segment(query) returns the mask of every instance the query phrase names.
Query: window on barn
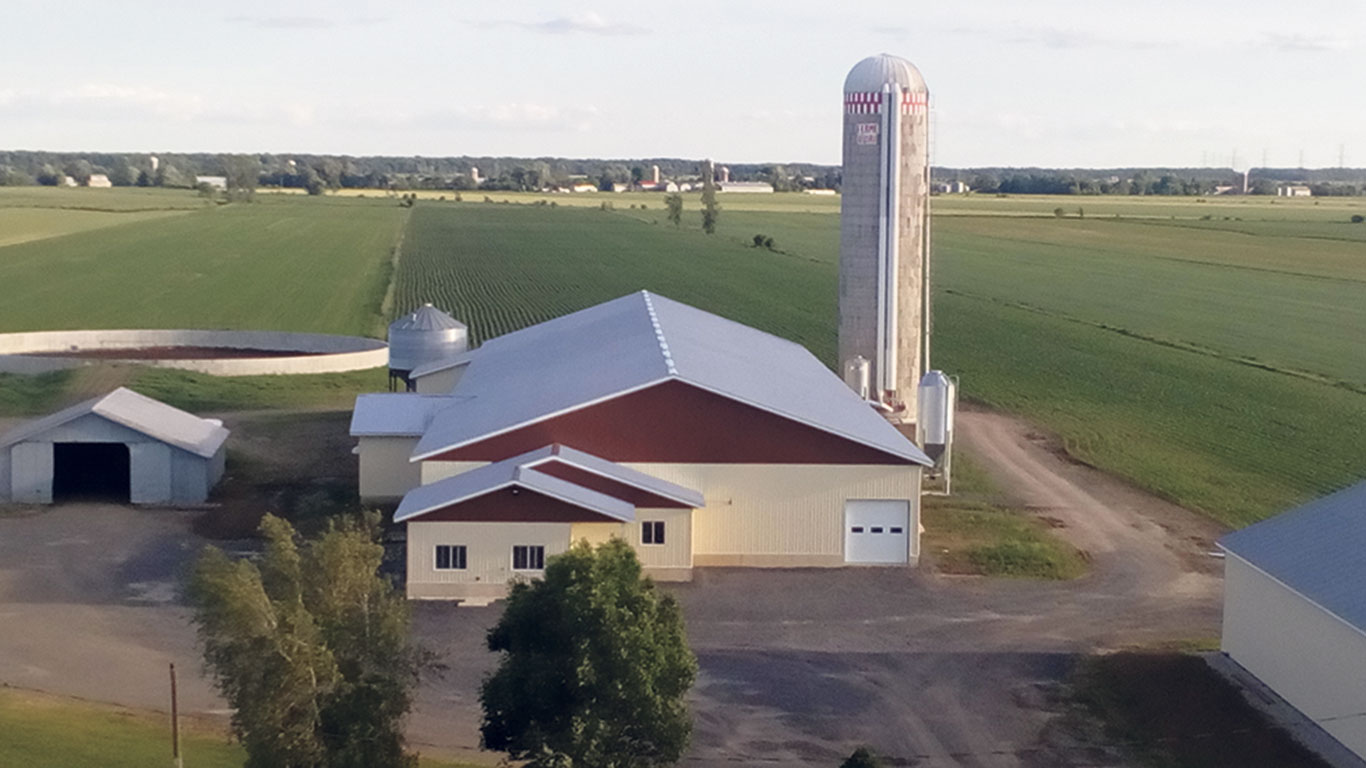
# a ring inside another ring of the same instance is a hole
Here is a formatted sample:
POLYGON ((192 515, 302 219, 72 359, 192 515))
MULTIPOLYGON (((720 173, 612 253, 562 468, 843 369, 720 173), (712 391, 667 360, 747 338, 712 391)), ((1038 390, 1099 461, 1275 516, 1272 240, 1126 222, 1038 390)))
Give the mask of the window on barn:
POLYGON ((467 568, 467 549, 465 545, 435 545, 435 570, 463 570, 467 568))
POLYGON ((642 523, 642 531, 641 540, 642 544, 661 545, 665 543, 665 523, 662 521, 646 521, 642 523))
POLYGON ((515 545, 513 549, 513 570, 528 570, 535 571, 544 570, 545 564, 545 547, 538 545, 515 545))

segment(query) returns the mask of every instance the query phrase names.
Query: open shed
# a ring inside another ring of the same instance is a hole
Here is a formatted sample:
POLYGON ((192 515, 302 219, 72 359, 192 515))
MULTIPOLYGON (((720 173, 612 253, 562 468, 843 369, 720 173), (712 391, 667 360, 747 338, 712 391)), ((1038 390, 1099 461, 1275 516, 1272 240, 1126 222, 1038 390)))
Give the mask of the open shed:
POLYGON ((223 474, 227 430, 217 420, 203 419, 127 389, 121 388, 21 426, 0 437, 0 501, 43 504, 66 500, 93 500, 152 505, 181 505, 202 503, 223 474))

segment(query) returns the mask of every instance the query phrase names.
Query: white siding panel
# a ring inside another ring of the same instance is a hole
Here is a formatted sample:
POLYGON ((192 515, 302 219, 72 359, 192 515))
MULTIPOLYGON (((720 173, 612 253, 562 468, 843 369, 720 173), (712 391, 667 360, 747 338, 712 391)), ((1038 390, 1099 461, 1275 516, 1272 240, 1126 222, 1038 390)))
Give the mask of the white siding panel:
POLYGON ((571 527, 569 523, 484 523, 462 522, 414 522, 407 523, 407 578, 410 596, 422 596, 422 585, 478 584, 489 585, 505 585, 514 577, 532 577, 536 575, 512 571, 512 547, 516 545, 540 545, 546 547, 546 558, 565 551, 569 547, 571 527), (467 568, 463 570, 435 570, 434 556, 436 544, 461 545, 467 546, 467 568))
POLYGON ((639 508, 636 512, 636 523, 574 523, 571 535, 573 543, 584 539, 594 545, 605 542, 614 536, 622 538, 635 549, 643 566, 647 568, 692 568, 692 509, 663 508, 659 509, 639 508), (647 522, 665 522, 665 544, 642 544, 642 523, 647 522))
POLYGON ((1332 737, 1366 760, 1366 717, 1344 717, 1366 711, 1366 636, 1230 552, 1225 561, 1225 592, 1222 647, 1227 654, 1309 718, 1317 721, 1332 737))
POLYGON ((17 503, 52 503, 52 484, 54 472, 54 456, 52 444, 43 442, 22 442, 11 447, 11 488, 12 500, 17 503))
POLYGON ((422 483, 420 465, 408 461, 418 441, 417 437, 360 437, 358 441, 359 453, 359 495, 366 500, 396 500, 422 483))
POLYGON ((484 466, 490 463, 486 461, 423 461, 421 465, 421 484, 426 485, 484 466))
POLYGON ((130 464, 130 501, 135 504, 166 504, 172 500, 172 447, 155 441, 129 444, 130 464))

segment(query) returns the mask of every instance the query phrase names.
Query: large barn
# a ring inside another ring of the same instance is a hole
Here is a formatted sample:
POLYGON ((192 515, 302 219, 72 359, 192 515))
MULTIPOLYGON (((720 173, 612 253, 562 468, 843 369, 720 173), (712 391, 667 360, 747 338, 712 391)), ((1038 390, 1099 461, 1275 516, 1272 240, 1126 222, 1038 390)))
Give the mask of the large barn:
POLYGON ((1356 755, 1366 760, 1366 636, 1366 482, 1223 537, 1219 544, 1226 554, 1224 613, 1222 649, 1229 656, 1356 755))
POLYGON ((227 430, 216 420, 203 419, 124 388, 119 389, 24 425, 0 437, 0 502, 45 504, 72 498, 150 505, 186 505, 202 503, 223 472, 227 430))
POLYGON ((660 579, 687 580, 697 566, 823 567, 854 564, 911 565, 918 560, 921 468, 932 464, 925 454, 802 346, 648 292, 639 292, 491 340, 439 373, 451 384, 446 394, 370 394, 358 398, 351 427, 360 461, 360 494, 369 501, 399 501, 395 519, 407 527, 407 589, 409 597, 483 601, 503 596, 510 578, 539 575, 547 559, 579 540, 600 541, 617 535, 635 546, 648 572, 660 579))

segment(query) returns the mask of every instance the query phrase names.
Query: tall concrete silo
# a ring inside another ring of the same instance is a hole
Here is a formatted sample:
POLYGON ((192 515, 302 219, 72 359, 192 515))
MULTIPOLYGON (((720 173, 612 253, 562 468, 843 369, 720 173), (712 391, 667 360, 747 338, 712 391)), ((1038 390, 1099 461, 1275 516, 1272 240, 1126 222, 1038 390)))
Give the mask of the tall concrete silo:
POLYGON ((451 358, 468 349, 468 330, 466 326, 428 302, 415 311, 392 322, 388 330, 390 387, 392 391, 400 380, 410 392, 414 385, 408 374, 419 367, 451 358))
POLYGON ((883 53, 863 60, 850 71, 844 85, 843 163, 839 284, 839 361, 843 371, 859 356, 871 365, 872 395, 896 422, 916 419, 918 382, 929 363, 929 93, 921 74, 909 61, 883 53))

